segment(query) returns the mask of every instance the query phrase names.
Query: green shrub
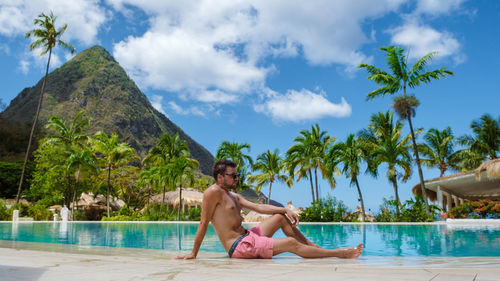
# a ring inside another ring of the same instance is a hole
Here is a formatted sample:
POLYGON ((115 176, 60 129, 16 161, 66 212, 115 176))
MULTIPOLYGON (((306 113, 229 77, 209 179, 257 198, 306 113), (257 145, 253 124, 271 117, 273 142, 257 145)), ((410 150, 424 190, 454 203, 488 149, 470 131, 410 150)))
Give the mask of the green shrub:
MULTIPOLYGON (((159 203, 155 203, 147 206, 143 214, 145 220, 152 221, 172 221, 176 220, 177 216, 177 211, 175 210, 169 210, 167 206, 159 203)), ((183 216, 184 215, 181 215, 181 220, 183 216)), ((181 214, 183 214, 182 211, 181 214)))
POLYGON ((191 221, 200 221, 201 217, 201 208, 190 208, 188 212, 188 219, 191 221))
POLYGON ((2 221, 6 221, 11 220, 12 216, 12 213, 7 207, 4 200, 0 200, 0 220, 2 221))
POLYGON ((73 214, 73 221, 85 221, 89 220, 85 211, 79 210, 75 210, 73 214))
POLYGON ((472 218, 476 219, 491 218, 499 218, 500 214, 500 201, 484 200, 474 201, 470 201, 466 200, 462 205, 454 207, 445 214, 445 218, 472 218))
POLYGON ((101 220, 104 221, 140 221, 144 219, 142 214, 140 212, 136 212, 132 210, 126 205, 116 212, 112 212, 109 217, 103 216, 101 220))
POLYGON ((400 212, 398 216, 397 209, 398 204, 396 200, 391 200, 383 199, 383 203, 380 207, 380 212, 376 216, 376 221, 381 222, 429 222, 433 221, 438 212, 438 208, 433 205, 429 205, 430 209, 430 215, 427 215, 425 209, 425 204, 423 200, 420 196, 417 196, 404 202, 400 208, 400 212))
POLYGON ((47 211, 47 206, 42 203, 38 202, 34 205, 29 207, 28 212, 28 216, 33 218, 34 220, 39 221, 48 221, 53 219, 53 215, 54 213, 48 210, 47 211))
POLYGON ((139 213, 128 216, 126 215, 120 215, 107 217, 105 216, 102 217, 102 221, 141 221, 143 220, 143 216, 139 213))
POLYGON ((347 206, 341 201, 337 201, 336 197, 329 197, 325 199, 320 199, 316 201, 309 207, 303 210, 299 217, 300 221, 309 222, 329 222, 352 221, 355 219, 348 211, 347 206))
POLYGON ((17 204, 12 205, 10 209, 11 212, 11 214, 13 210, 19 210, 19 217, 28 217, 29 215, 28 211, 29 211, 30 206, 27 204, 19 203, 15 203, 17 204))

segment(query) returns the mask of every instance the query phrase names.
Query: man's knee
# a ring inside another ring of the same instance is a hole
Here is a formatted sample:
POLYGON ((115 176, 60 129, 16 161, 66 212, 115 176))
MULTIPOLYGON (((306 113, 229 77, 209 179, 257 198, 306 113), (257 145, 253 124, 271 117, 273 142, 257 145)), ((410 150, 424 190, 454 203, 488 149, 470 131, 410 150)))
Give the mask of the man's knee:
POLYGON ((284 223, 288 223, 287 219, 286 219, 285 215, 281 214, 275 214, 271 216, 275 219, 277 220, 280 225, 283 225, 284 223))

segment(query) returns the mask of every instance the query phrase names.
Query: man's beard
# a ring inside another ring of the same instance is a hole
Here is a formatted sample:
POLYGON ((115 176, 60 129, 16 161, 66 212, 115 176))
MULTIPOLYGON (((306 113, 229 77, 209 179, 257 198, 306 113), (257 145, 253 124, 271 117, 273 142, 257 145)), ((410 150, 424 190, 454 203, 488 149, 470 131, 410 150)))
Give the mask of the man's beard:
POLYGON ((237 181, 236 184, 228 184, 225 179, 223 183, 225 185, 223 186, 229 190, 236 190, 237 188, 237 181))

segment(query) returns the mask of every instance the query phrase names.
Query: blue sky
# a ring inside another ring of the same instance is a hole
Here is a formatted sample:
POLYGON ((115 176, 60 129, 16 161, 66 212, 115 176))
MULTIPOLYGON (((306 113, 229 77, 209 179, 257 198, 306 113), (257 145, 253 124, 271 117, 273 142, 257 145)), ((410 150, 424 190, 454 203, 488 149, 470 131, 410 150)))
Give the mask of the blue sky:
MULTIPOLYGON (((448 124, 457 136, 468 134, 471 121, 486 113, 498 118, 500 100, 498 86, 500 59, 498 55, 500 20, 500 1, 432 0, 409 1, 399 0, 305 1, 164 1, 110 0, 105 1, 5 0, 0 3, 0 76, 2 80, 1 100, 7 104, 24 88, 34 85, 42 76, 47 58, 28 50, 29 41, 22 36, 33 27, 33 19, 40 13, 52 10, 58 17, 58 24, 68 23, 68 28, 63 38, 81 51, 94 45, 101 45, 109 51, 148 97, 153 105, 214 154, 219 144, 224 140, 250 143, 252 158, 268 149, 286 152, 301 129, 309 129, 316 123, 339 141, 367 126, 371 115, 390 109, 391 96, 366 102, 366 94, 377 87, 373 82, 366 80, 366 72, 357 68, 360 63, 367 63, 386 68, 381 46, 398 45, 409 50, 410 63, 430 51, 439 52, 428 69, 445 66, 455 72, 454 76, 411 90, 421 101, 414 123, 416 127, 444 129, 448 124)), ((392 187, 385 177, 386 167, 380 166, 378 179, 363 175, 359 180, 367 208, 377 212, 382 199, 393 195, 392 187)), ((284 204, 290 200, 297 206, 308 206, 312 198, 307 181, 300 181, 291 189, 279 184, 273 186, 272 198, 284 204)), ((326 182, 321 182, 321 196, 330 194, 342 200, 353 210, 357 203, 357 192, 342 176, 333 191, 326 182)), ((400 184, 400 195, 403 200, 410 199, 412 186, 419 182, 416 167, 410 180, 400 184)), ((51 70, 70 59, 70 55, 59 49, 54 52, 51 70)), ((428 179, 439 175, 437 169, 424 169, 424 177, 428 179)))

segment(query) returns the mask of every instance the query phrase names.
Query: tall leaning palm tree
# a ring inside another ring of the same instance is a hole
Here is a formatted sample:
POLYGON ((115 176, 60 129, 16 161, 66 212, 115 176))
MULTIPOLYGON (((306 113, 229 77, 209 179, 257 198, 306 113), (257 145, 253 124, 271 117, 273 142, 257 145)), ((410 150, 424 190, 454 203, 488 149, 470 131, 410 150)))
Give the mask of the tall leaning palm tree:
POLYGON ((423 157, 421 160, 423 164, 430 168, 437 167, 440 171, 440 177, 443 177, 445 172, 450 168, 454 170, 460 170, 461 155, 462 150, 454 151, 455 139, 449 126, 441 131, 435 128, 430 128, 424 137, 424 143, 419 145, 419 149, 422 153, 423 157))
POLYGON ((58 45, 68 50, 73 54, 75 52, 75 48, 70 44, 60 40, 60 38, 67 28, 67 24, 64 24, 61 28, 56 29, 55 24, 56 18, 51 11, 49 15, 41 14, 34 20, 34 25, 39 27, 30 31, 25 34, 25 38, 33 38, 36 40, 31 43, 29 47, 31 51, 42 48, 41 56, 45 55, 47 52, 49 53, 45 76, 44 76, 37 108, 33 124, 31 130, 27 150, 26 150, 24 163, 20 179, 16 200, 17 204, 19 202, 21 190, 24 178, 25 170, 29 156, 32 141, 43 99, 44 92, 49 69, 52 51, 55 46, 58 45))
POLYGON ((415 161, 418 168, 420 180, 421 189, 425 204, 427 214, 430 214, 425 188, 423 173, 421 167, 412 119, 415 115, 415 108, 419 105, 419 101, 415 96, 407 94, 407 88, 414 88, 424 83, 429 83, 433 80, 438 80, 449 75, 453 75, 453 72, 445 68, 436 69, 431 71, 426 71, 426 66, 433 58, 438 53, 434 52, 429 53, 418 59, 411 68, 407 64, 407 55, 404 54, 404 48, 393 46, 383 47, 380 49, 386 52, 386 57, 388 66, 391 70, 392 74, 382 70, 372 65, 362 64, 358 67, 366 69, 369 74, 368 79, 383 86, 367 94, 367 99, 370 100, 379 96, 392 95, 403 92, 394 99, 393 107, 400 117, 407 120, 409 125, 412 138, 413 149, 415 157, 415 161))
MULTIPOLYGON (((367 162, 371 168, 371 166, 367 151, 362 142, 358 140, 354 134, 349 134, 345 142, 337 143, 329 148, 327 160, 331 162, 326 165, 333 168, 342 165, 342 173, 348 178, 350 178, 350 184, 356 186, 358 193, 361 206, 362 216, 362 221, 365 222, 365 211, 363 198, 358 179, 360 172, 360 165, 363 160, 367 162)), ((366 171, 372 171, 370 168, 366 171)))
MULTIPOLYGON (((250 183, 257 183, 256 191, 259 195, 261 189, 265 184, 269 183, 269 192, 267 200, 267 204, 269 204, 271 199, 271 192, 272 186, 274 182, 282 182, 286 183, 287 177, 284 172, 285 168, 284 162, 282 158, 280 157, 279 150, 275 148, 274 152, 268 150, 258 156, 256 162, 253 166, 253 170, 257 170, 263 173, 249 176, 248 179, 250 183)), ((287 185, 290 187, 292 182, 288 181, 287 185)))
POLYGON ((361 143, 362 141, 369 152, 371 159, 373 168, 375 173, 379 165, 383 163, 387 164, 387 178, 393 186, 396 200, 398 204, 396 210, 399 216, 401 203, 399 198, 398 189, 398 178, 402 178, 402 181, 406 181, 411 175, 411 156, 409 152, 409 142, 412 135, 402 136, 402 130, 403 124, 400 120, 394 123, 392 114, 388 111, 385 113, 380 113, 372 115, 368 129, 362 130, 359 134, 361 143))
POLYGON ((135 150, 126 143, 118 143, 118 135, 114 133, 110 137, 104 132, 100 131, 95 133, 92 140, 90 141, 95 153, 100 161, 104 171, 106 171, 107 177, 107 192, 106 196, 107 214, 108 218, 110 214, 109 209, 109 199, 111 187, 111 174, 112 170, 120 166, 129 164, 131 162, 136 159, 135 150))

